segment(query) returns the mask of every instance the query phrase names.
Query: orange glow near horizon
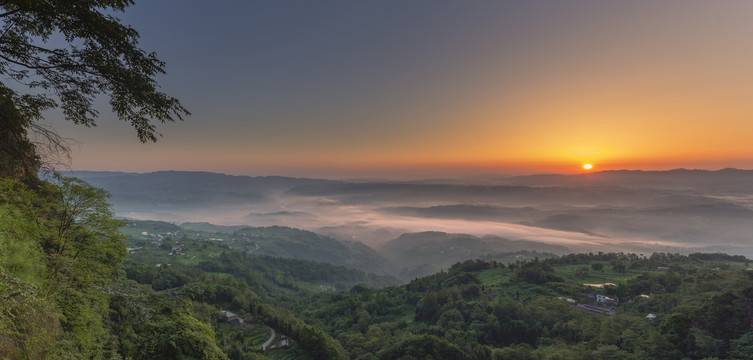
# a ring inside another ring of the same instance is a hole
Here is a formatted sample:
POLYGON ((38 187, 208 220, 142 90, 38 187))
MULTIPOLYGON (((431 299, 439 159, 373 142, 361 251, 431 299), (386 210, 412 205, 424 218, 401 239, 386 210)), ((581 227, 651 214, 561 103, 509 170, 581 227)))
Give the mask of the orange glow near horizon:
POLYGON ((526 158, 480 161, 418 161, 411 159, 402 159, 398 161, 386 161, 373 158, 368 161, 354 161, 350 159, 333 159, 325 163, 301 160, 276 158, 261 162, 255 159, 225 157, 223 161, 210 160, 214 154, 198 154, 189 161, 184 157, 169 155, 154 157, 152 162, 143 161, 134 165, 122 161, 112 162, 119 157, 114 153, 106 153, 102 158, 91 161, 89 166, 76 166, 75 162, 72 168, 78 170, 89 170, 143 172, 166 170, 209 171, 237 175, 273 175, 330 178, 383 178, 406 179, 465 176, 484 174, 518 175, 545 173, 575 174, 584 172, 618 170, 669 170, 679 168, 717 170, 727 167, 749 169, 753 168, 753 159, 740 157, 725 161, 709 157, 698 157, 690 160, 678 158, 611 158, 606 157, 592 163, 598 163, 598 169, 585 170, 580 162, 567 157, 557 161, 550 159, 526 158))
MULTIPOLYGON (((126 123, 101 121, 96 129, 63 124, 61 135, 81 141, 81 151, 74 150, 73 169, 142 171, 171 170, 201 170, 240 174, 280 174, 298 176, 344 174, 375 176, 396 174, 485 174, 576 173, 625 169, 660 170, 680 168, 719 169, 729 167, 753 169, 753 102, 749 101, 753 88, 753 2, 603 2, 593 1, 531 6, 519 1, 521 12, 493 11, 507 2, 479 3, 476 16, 455 17, 454 7, 446 8, 448 17, 458 21, 432 23, 430 29, 454 36, 419 36, 435 32, 426 30, 414 35, 415 22, 445 17, 405 16, 393 34, 410 34, 414 36, 371 37, 389 33, 382 30, 361 34, 355 29, 320 33, 312 38, 329 40, 332 46, 311 46, 303 37, 283 47, 234 46, 232 51, 251 50, 248 59, 275 55, 257 67, 229 63, 226 77, 191 78, 190 74, 205 74, 207 60, 180 67, 189 72, 170 74, 191 84, 214 79, 211 86, 186 86, 195 101, 185 103, 193 115, 184 122, 159 126, 164 135, 156 144, 139 144, 126 123), (356 56, 355 45, 364 46, 363 55, 380 48, 379 56, 356 56), (569 10, 556 22, 550 20, 563 10, 569 10), (585 162, 598 165, 589 170, 582 167, 585 162)), ((382 24, 381 12, 358 11, 367 24, 382 24)), ((240 36, 233 44, 246 42, 246 34, 261 33, 248 21, 249 31, 230 34, 240 36)), ((198 60, 193 56, 175 57, 185 61, 198 60)))

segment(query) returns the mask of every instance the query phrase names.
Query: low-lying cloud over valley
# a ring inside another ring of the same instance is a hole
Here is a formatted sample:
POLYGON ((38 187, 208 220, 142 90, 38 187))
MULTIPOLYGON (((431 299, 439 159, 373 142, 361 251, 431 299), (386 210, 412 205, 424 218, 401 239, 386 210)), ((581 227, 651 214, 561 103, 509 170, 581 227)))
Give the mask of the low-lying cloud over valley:
POLYGON ((648 172, 615 171, 578 175, 540 175, 523 177, 423 182, 366 182, 276 177, 248 177, 196 172, 161 172, 142 174, 98 172, 75 172, 71 174, 110 191, 117 215, 129 218, 162 220, 178 223, 196 221, 225 225, 271 226, 280 225, 310 230, 342 240, 360 241, 376 249, 406 233, 431 231, 452 234, 467 234, 482 237, 488 235, 558 246, 557 252, 626 251, 640 253, 659 251, 685 252, 700 251, 723 251, 753 256, 749 245, 753 236, 753 171, 727 169, 718 171, 683 170, 648 172))

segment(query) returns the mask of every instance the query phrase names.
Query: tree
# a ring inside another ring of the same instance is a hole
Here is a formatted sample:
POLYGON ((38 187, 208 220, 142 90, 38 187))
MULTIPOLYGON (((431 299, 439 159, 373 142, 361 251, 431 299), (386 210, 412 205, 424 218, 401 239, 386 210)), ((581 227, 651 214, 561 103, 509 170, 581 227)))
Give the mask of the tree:
POLYGON ((27 117, 22 116, 12 100, 13 92, 3 86, 0 86, 0 140, 0 177, 23 178, 28 178, 36 175, 36 171, 39 166, 39 159, 35 151, 35 147, 33 143, 29 141, 27 128, 30 124, 27 117))
POLYGON ((54 346, 54 339, 60 327, 54 303, 45 297, 45 291, 37 284, 43 270, 39 267, 40 259, 33 244, 25 238, 16 236, 15 227, 21 219, 8 210, 9 205, 0 203, 0 261, 0 359, 44 359, 45 349, 54 346))
POLYGON ((730 357, 736 359, 750 359, 753 355, 753 332, 748 332, 736 339, 730 341, 730 357))
MULTIPOLYGON (((119 232, 120 221, 114 218, 106 200, 106 192, 91 186, 78 179, 55 176, 49 182, 43 182, 33 188, 16 181, 6 179, 0 182, 0 206, 7 211, 1 218, 5 225, 0 227, 0 269, 7 263, 15 275, 24 276, 30 283, 40 286, 41 290, 30 294, 43 294, 38 299, 41 304, 54 304, 55 309, 50 316, 56 318, 51 324, 59 324, 62 331, 55 339, 55 345, 46 347, 51 351, 46 357, 54 358, 58 355, 72 353, 87 358, 103 353, 109 340, 103 317, 107 312, 108 297, 98 289, 118 277, 120 269, 119 265, 125 254, 125 244, 119 232), (19 261, 17 254, 23 252, 33 263, 19 261), (9 244, 13 252, 4 250, 9 244)), ((23 299, 35 299, 32 295, 23 299)), ((0 303, 0 311, 5 308, 0 303)))
POLYGON ((622 262, 620 261, 618 261, 612 266, 614 270, 622 274, 624 274, 626 271, 626 265, 622 262))
POLYGON ((457 346, 445 340, 432 335, 403 335, 400 342, 390 347, 379 352, 378 357, 381 359, 433 359, 437 360, 450 359, 463 359, 463 353, 457 346))
POLYGON ((119 230, 123 223, 115 218, 107 199, 109 195, 105 190, 96 188, 79 179, 64 177, 53 173, 51 180, 31 189, 19 183, 8 182, 1 189, 7 201, 22 215, 24 220, 15 227, 14 232, 24 231, 26 238, 35 238, 42 251, 46 255, 49 267, 53 268, 59 273, 69 276, 88 285, 95 281, 113 278, 118 270, 118 266, 125 255, 125 244, 119 230))
POLYGON ((135 359, 166 359, 185 360, 193 359, 220 360, 228 358, 216 344, 214 334, 210 326, 204 323, 187 313, 174 313, 167 319, 151 323, 147 327, 145 336, 140 337, 141 342, 136 350, 135 359))
MULTIPOLYGON (((164 72, 165 63, 138 47, 139 34, 114 16, 133 4, 133 0, 0 0, 0 286, 0 358, 120 358, 110 333, 108 311, 110 296, 105 290, 120 274, 126 246, 118 230, 122 223, 114 218, 104 190, 97 189, 80 180, 54 175, 46 181, 38 177, 38 170, 61 154, 67 156, 66 142, 52 130, 40 125, 45 111, 59 109, 66 120, 86 126, 94 126, 99 111, 93 106, 96 98, 107 97, 115 115, 133 126, 141 142, 155 141, 159 135, 154 124, 178 120, 189 114, 179 101, 159 91, 155 77, 164 72)), ((146 351, 180 348, 179 358, 226 359, 215 343, 211 327, 187 315, 156 323, 147 330, 160 336, 151 337, 146 351), (159 330, 170 331, 168 337, 159 330)))
POLYGON ((92 103, 99 94, 108 97, 113 111, 119 119, 130 122, 142 142, 155 141, 158 135, 154 122, 170 122, 189 114, 179 101, 159 91, 155 76, 164 73, 165 64, 157 58, 155 52, 148 53, 138 47, 139 34, 131 27, 123 24, 112 14, 121 12, 133 4, 133 0, 88 0, 66 1, 40 0, 10 0, 0 2, 0 76, 20 83, 26 92, 13 89, 0 82, 0 103, 3 132, 10 132, 26 139, 26 131, 32 131, 59 145, 59 140, 53 132, 46 131, 37 125, 44 110, 60 108, 68 121, 87 126, 94 126, 98 112, 92 103), (17 113, 13 122, 6 108, 12 106, 17 113))
POLYGON ((458 330, 462 329, 464 325, 464 321, 462 313, 456 309, 453 308, 448 310, 443 313, 440 317, 437 324, 438 325, 444 328, 456 329, 458 330))

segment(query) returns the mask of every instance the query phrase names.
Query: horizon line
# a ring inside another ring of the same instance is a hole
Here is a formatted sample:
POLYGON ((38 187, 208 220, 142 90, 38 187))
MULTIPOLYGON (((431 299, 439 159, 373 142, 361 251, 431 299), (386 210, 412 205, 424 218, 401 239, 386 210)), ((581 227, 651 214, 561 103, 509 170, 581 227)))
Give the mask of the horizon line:
MULTIPOLYGON (((508 173, 501 171, 496 173, 492 172, 463 173, 439 172, 433 175, 421 176, 412 176, 408 173, 401 176, 401 171, 390 171, 390 176, 371 176, 337 175, 333 174, 329 177, 305 175, 288 175, 277 173, 270 173, 266 172, 258 174, 237 171, 231 172, 214 170, 174 169, 146 170, 105 170, 77 169, 53 170, 60 172, 75 172, 136 174, 140 175, 169 172, 184 173, 197 173, 216 174, 228 176, 255 177, 313 178, 345 180, 349 179, 356 180, 389 180, 393 181, 397 178, 402 177, 406 179, 417 180, 458 179, 473 177, 518 177, 547 175, 552 176, 570 176, 591 175, 603 173, 624 172, 637 172, 656 173, 678 171, 718 172, 723 171, 753 171, 753 169, 748 169, 733 167, 727 167, 714 169, 678 167, 663 169, 632 169, 628 168, 620 169, 588 170, 583 170, 579 172, 520 172, 508 173)), ((322 173, 331 172, 323 169, 322 173)))

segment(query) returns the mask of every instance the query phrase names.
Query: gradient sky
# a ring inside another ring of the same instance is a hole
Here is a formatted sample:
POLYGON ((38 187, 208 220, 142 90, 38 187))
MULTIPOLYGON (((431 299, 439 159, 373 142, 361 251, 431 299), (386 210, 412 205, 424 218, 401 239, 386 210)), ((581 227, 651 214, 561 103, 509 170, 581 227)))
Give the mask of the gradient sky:
POLYGON ((164 136, 155 144, 139 144, 133 129, 104 111, 96 129, 68 125, 53 114, 47 118, 64 135, 80 141, 74 148, 72 169, 140 171, 167 170, 202 170, 251 175, 342 176, 427 176, 435 174, 577 172, 585 161, 595 164, 594 170, 753 167, 753 1, 416 1, 164 1, 140 1, 120 17, 140 32, 142 46, 167 62, 167 74, 159 79, 165 92, 180 99, 193 115, 183 122, 158 127, 164 136))

